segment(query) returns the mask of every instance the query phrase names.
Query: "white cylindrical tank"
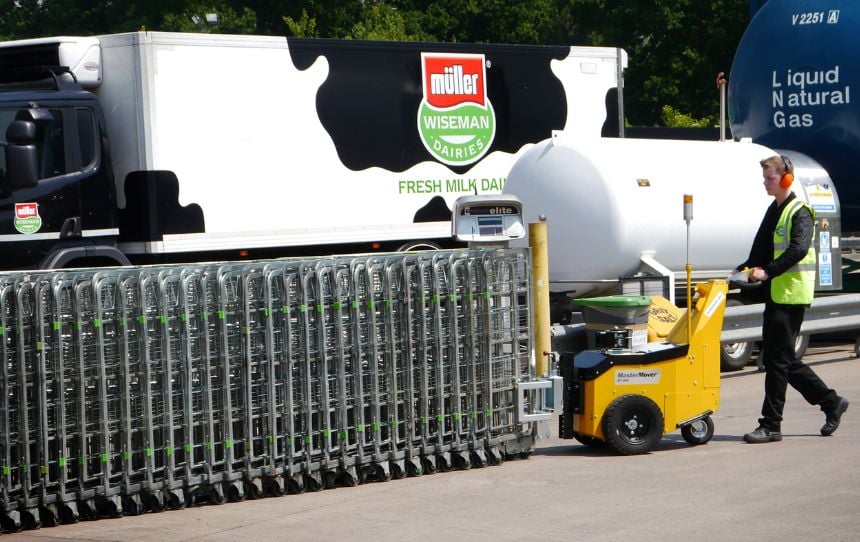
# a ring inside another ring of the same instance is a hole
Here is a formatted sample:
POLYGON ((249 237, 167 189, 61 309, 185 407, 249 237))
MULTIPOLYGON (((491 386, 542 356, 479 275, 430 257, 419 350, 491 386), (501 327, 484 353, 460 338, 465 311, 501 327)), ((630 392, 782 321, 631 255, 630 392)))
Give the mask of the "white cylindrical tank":
MULTIPOLYGON (((596 295, 617 284, 598 283, 634 273, 640 268, 640 258, 648 255, 674 273, 685 271, 687 230, 683 214, 683 195, 693 195, 693 218, 690 228, 690 260, 695 276, 723 276, 746 259, 755 234, 766 209, 773 200, 764 189, 759 161, 778 152, 753 143, 603 138, 579 139, 556 135, 526 152, 511 169, 503 191, 521 198, 525 221, 531 223, 545 215, 548 224, 549 276, 551 291, 575 291, 575 296, 596 295)), ((800 198, 806 199, 800 181, 792 185, 800 198)))

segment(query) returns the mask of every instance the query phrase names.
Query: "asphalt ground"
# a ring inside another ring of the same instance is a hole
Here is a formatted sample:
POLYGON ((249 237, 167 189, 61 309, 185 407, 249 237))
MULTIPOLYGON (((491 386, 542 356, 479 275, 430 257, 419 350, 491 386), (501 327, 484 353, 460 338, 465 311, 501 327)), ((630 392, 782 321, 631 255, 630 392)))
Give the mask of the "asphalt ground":
POLYGON ((745 445, 741 437, 756 427, 762 399, 764 375, 752 367, 722 376, 720 409, 713 417, 716 428, 714 439, 704 446, 690 447, 677 432, 666 435, 653 453, 639 456, 619 456, 554 437, 539 442, 530 459, 508 461, 499 466, 444 473, 303 494, 234 503, 197 506, 182 510, 86 522, 1 536, 3 540, 153 541, 314 540, 378 541, 397 540, 521 541, 528 540, 639 541, 723 541, 727 540, 860 541, 860 365, 852 343, 813 344, 805 359, 828 384, 852 402, 836 434, 830 437, 819 436, 824 415, 789 388, 783 427, 783 442, 745 445))

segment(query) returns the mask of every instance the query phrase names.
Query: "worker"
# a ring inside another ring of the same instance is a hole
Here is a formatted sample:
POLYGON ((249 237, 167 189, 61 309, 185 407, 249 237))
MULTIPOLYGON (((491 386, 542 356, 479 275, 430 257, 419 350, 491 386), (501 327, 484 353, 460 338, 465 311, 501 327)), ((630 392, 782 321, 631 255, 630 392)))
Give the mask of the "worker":
POLYGON ((762 443, 782 441, 781 425, 788 383, 795 388, 809 404, 818 405, 827 417, 820 431, 823 436, 833 435, 850 403, 827 386, 810 367, 796 357, 795 346, 803 320, 805 308, 811 304, 814 292, 816 255, 812 242, 814 231, 814 211, 806 204, 800 201, 792 191, 793 167, 789 157, 775 155, 760 161, 766 192, 775 199, 767 210, 756 235, 748 258, 738 269, 749 269, 749 282, 761 283, 765 305, 762 330, 765 377, 765 393, 759 425, 753 432, 743 435, 746 443, 762 443))

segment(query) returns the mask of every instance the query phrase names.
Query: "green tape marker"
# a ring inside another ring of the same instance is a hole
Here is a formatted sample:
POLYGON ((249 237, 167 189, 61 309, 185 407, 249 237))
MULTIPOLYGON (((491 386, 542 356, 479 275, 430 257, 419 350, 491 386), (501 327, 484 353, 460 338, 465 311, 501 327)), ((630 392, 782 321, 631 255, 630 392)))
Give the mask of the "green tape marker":
POLYGON ((440 296, 438 294, 434 294, 432 297, 432 302, 438 304, 440 300, 440 296))
POLYGON ((325 429, 324 428, 323 433, 324 438, 329 438, 331 433, 329 429, 325 429))
POLYGON ((348 432, 342 430, 340 433, 340 438, 345 441, 348 437, 348 432))
POLYGON ((269 444, 274 444, 275 440, 275 437, 272 435, 268 435, 267 439, 269 444))
MULTIPOLYGON (((54 321, 52 324, 53 330, 57 331, 61 329, 61 323, 58 321, 54 321)), ((3 328, 0 328, 0 335, 4 334, 3 333, 3 328)))
POLYGON ((141 324, 145 324, 146 322, 146 318, 144 315, 140 315, 138 318, 139 323, 141 324))
POLYGON ((304 439, 305 443, 309 445, 311 444, 312 440, 311 436, 306 436, 304 439))
POLYGON ((307 312, 308 308, 309 307, 305 304, 302 304, 299 306, 300 312, 305 313, 307 312))
POLYGON ((100 328, 102 324, 102 320, 100 319, 95 319, 93 323, 95 328, 100 328))
POLYGON ((362 424, 360 424, 356 426, 356 429, 357 433, 363 433, 364 431, 364 425, 362 424))
POLYGON ((357 300, 353 300, 351 303, 351 307, 355 309, 359 308, 360 305, 358 301, 357 300))
POLYGON ((342 309, 342 303, 339 301, 335 301, 334 303, 334 307, 337 311, 338 310, 342 309))
POLYGON ((224 441, 226 447, 228 448, 232 448, 233 446, 233 441, 228 439, 224 441))
POLYGON ((211 442, 207 442, 206 444, 206 448, 207 450, 211 450, 214 448, 214 444, 211 442))
POLYGON ((440 423, 444 421, 444 415, 442 414, 438 414, 436 417, 438 422, 440 422, 440 423))
POLYGON ((10 474, 10 468, 7 466, 2 466, 0 469, 2 469, 2 474, 3 476, 8 477, 10 474))
POLYGON ((324 305, 322 304, 317 304, 316 307, 318 313, 322 313, 324 310, 324 305))
POLYGON ((192 446, 189 444, 185 444, 184 447, 185 452, 190 453, 192 452, 192 446))
POLYGON ((44 349, 44 343, 40 341, 37 341, 36 344, 36 350, 39 351, 43 351, 44 349))
POLYGON ((168 446, 165 450, 167 456, 172 456, 174 452, 174 448, 170 446, 168 446))
POLYGON ((427 425, 429 424, 429 418, 427 417, 422 416, 420 419, 422 424, 427 425))
POLYGON ((105 453, 104 453, 100 455, 101 462, 106 463, 109 461, 109 455, 105 453))
POLYGON ((182 313, 180 317, 182 322, 187 322, 188 320, 188 314, 186 313, 182 313))
POLYGON ((484 292, 483 291, 482 296, 484 300, 489 300, 490 296, 489 292, 484 292))
POLYGON ((130 460, 130 453, 127 451, 123 451, 122 453, 122 457, 124 461, 126 461, 130 460))
POLYGON ((452 302, 456 302, 457 300, 457 296, 456 294, 453 294, 449 295, 449 300, 452 302))
POLYGON ((120 327, 126 327, 126 318, 121 318, 120 317, 119 322, 120 327))
POLYGON ((58 464, 60 468, 65 468, 66 466, 66 460, 64 457, 60 457, 59 459, 58 457, 58 464))
POLYGON ((291 309, 287 306, 283 306, 281 310, 283 314, 289 314, 290 310, 291 309))
POLYGON ((372 426, 372 430, 375 432, 379 432, 380 430, 380 424, 377 422, 373 422, 372 426))
POLYGON ((159 318, 160 323, 163 325, 167 324, 167 317, 163 315, 160 315, 159 318))
POLYGON ((47 475, 49 471, 48 468, 48 466, 43 465, 41 466, 40 467, 40 473, 43 475, 47 475))
POLYGON ((265 317, 270 317, 271 313, 270 309, 265 307, 263 312, 265 317))
POLYGON ((461 419, 461 413, 457 412, 456 411, 453 415, 454 419, 459 422, 461 419))
POLYGON ((219 310, 218 312, 217 310, 217 315, 218 319, 223 320, 224 320, 226 316, 225 311, 219 310))
POLYGON ((375 300, 368 300, 367 303, 367 307, 370 309, 374 309, 375 304, 374 301, 375 300))

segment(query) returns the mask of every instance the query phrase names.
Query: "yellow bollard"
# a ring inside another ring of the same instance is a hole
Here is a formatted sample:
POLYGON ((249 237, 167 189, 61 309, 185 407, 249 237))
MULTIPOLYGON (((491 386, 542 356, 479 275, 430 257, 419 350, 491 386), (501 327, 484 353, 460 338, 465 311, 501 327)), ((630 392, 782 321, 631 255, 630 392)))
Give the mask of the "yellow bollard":
POLYGON ((529 223, 529 243, 532 253, 532 273, 534 308, 535 364, 535 377, 548 377, 548 357, 551 349, 549 286, 548 271, 547 222, 529 223))

